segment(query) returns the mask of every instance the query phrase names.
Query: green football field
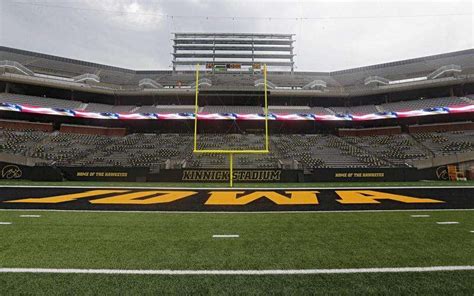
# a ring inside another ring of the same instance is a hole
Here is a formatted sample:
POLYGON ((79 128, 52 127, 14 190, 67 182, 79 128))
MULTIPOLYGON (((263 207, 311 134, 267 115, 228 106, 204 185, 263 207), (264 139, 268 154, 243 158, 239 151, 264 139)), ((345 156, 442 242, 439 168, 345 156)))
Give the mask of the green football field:
MULTIPOLYGON (((175 294, 184 295, 221 294, 348 295, 361 294, 392 295, 407 294, 440 295, 474 295, 474 210, 351 211, 341 212, 210 213, 136 212, 21 210, 0 210, 0 295, 34 295, 175 294), (427 271, 434 267, 443 267, 444 271, 427 271), (231 235, 235 237, 212 237, 216 235, 231 235), (458 222, 454 224, 440 224, 436 222, 458 222), (136 274, 144 271, 152 274, 136 274), (239 274, 227 274, 238 270, 239 274), (405 271, 413 267, 416 271, 405 271), (257 271, 268 271, 264 275, 257 271)), ((304 187, 332 187, 344 185, 349 187, 412 186, 473 186, 472 182, 413 182, 409 183, 328 183, 306 184, 304 187)), ((222 184, 104 183, 90 182, 86 186, 111 187, 133 186, 140 187, 201 187, 226 186, 222 184)), ((36 182, 3 182, 0 186, 82 186, 77 182, 40 183, 36 182)), ((282 187, 283 184, 265 184, 265 187, 282 187)), ((284 184, 285 187, 303 187, 299 184, 284 184)))
MULTIPOLYGON (((285 270, 451 266, 474 266, 474 211, 430 211, 314 213, 146 213, 22 211, 0 211, 0 221, 7 221, 13 224, 0 225, 0 260, 2 268, 33 268, 147 270, 285 270), (234 234, 239 238, 212 238, 217 234, 234 234), (437 221, 456 221, 460 224, 438 225, 437 221), (39 215, 39 217, 21 217, 21 215, 39 215), (430 217, 411 217, 418 214, 430 217)), ((189 294, 257 294, 262 293, 291 294, 432 294, 471 295, 474 291, 474 270, 395 273, 371 273, 279 275, 167 275, 12 273, 0 273, 0 295, 19 294, 160 294, 164 293, 189 294)))

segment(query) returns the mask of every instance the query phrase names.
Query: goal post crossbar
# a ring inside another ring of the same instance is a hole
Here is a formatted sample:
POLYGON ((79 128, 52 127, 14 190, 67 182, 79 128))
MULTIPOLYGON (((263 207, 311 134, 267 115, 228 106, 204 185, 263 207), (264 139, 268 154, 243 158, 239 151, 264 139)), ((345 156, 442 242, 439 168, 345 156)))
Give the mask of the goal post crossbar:
POLYGON ((258 154, 269 153, 269 150, 195 150, 194 153, 207 153, 226 154, 258 154))

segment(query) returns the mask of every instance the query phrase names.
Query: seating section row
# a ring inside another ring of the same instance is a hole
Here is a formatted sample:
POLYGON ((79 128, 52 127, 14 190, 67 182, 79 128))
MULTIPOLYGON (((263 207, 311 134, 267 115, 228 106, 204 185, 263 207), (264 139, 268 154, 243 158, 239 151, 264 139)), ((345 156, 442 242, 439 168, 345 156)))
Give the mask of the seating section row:
MULTIPOLYGON (((293 168, 311 169, 316 168, 331 168, 404 167, 411 166, 414 161, 442 155, 450 155, 474 150, 474 129, 465 131, 429 132, 407 134, 362 136, 360 137, 323 134, 288 135, 280 134, 270 136, 270 154, 247 154, 235 155, 234 161, 236 168, 280 168, 284 165, 289 165, 293 168)), ((65 133, 57 131, 50 132, 26 130, 17 132, 4 127, 0 132, 0 153, 7 153, 42 159, 44 163, 62 166, 116 166, 149 167, 153 170, 169 168, 170 161, 179 167, 198 168, 228 168, 228 160, 226 155, 193 153, 193 134, 131 134, 123 136, 65 133)), ((264 135, 250 134, 199 134, 197 141, 199 149, 264 149, 264 135)))

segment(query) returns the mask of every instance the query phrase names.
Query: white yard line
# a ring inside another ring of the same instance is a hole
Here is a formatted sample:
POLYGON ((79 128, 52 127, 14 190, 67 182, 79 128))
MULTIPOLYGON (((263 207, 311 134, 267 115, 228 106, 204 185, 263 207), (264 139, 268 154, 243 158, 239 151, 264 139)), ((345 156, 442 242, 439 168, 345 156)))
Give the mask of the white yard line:
POLYGON ((282 275, 315 274, 347 274, 370 273, 393 273, 416 272, 458 271, 465 271, 474 270, 474 266, 468 265, 464 266, 440 266, 418 267, 404 267, 382 268, 360 268, 338 269, 295 269, 255 270, 170 270, 166 269, 162 270, 138 270, 116 269, 66 269, 44 268, 0 268, 0 273, 52 273, 75 274, 123 274, 127 275, 131 274, 148 275, 282 275))
POLYGON ((423 218, 430 217, 430 215, 411 215, 411 217, 416 218, 423 218))
POLYGON ((40 215, 20 215, 20 217, 25 218, 38 218, 42 216, 40 215))
POLYGON ((436 222, 437 224, 442 225, 448 225, 455 224, 459 224, 459 222, 453 221, 443 221, 441 222, 436 222))
POLYGON ((217 235, 212 235, 213 238, 239 238, 239 235, 235 234, 227 234, 219 235, 215 234, 217 235))
POLYGON ((314 214, 335 213, 369 213, 392 212, 431 212, 454 211, 474 211, 474 208, 462 209, 413 209, 381 210, 332 210, 302 211, 294 210, 296 211, 170 211, 162 211, 164 210, 156 211, 146 210, 142 211, 134 210, 85 210, 51 209, 0 209, 0 211, 9 211, 32 212, 60 212, 101 213, 107 212, 112 213, 143 213, 166 214, 301 214, 310 213, 314 214))
POLYGON ((11 222, 0 222, 0 225, 10 225, 13 223, 11 222))

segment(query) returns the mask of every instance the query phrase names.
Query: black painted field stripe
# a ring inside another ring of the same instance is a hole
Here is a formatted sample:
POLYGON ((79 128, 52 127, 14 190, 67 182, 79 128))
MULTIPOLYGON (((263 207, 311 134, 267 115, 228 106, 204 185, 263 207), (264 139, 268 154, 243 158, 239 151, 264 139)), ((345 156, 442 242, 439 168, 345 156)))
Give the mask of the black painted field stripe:
MULTIPOLYGON (((315 203, 299 204, 290 204, 280 205, 270 199, 263 197, 243 205, 229 205, 216 203, 212 204, 206 204, 210 196, 210 192, 240 191, 237 189, 218 190, 209 188, 202 190, 191 188, 186 188, 182 190, 196 192, 196 194, 167 203, 137 204, 93 204, 89 201, 123 194, 138 192, 157 191, 152 188, 135 189, 119 188, 103 188, 103 190, 122 190, 128 192, 118 193, 111 193, 95 196, 89 196, 70 201, 53 204, 41 203, 16 203, 6 202, 27 198, 44 198, 61 195, 66 195, 90 191, 90 188, 75 187, 71 188, 45 187, 4 187, 0 194, 0 208, 9 209, 38 210, 82 210, 87 211, 94 210, 117 211, 198 212, 283 212, 295 211, 308 212, 331 211, 357 211, 410 210, 463 209, 469 209, 474 208, 474 188, 428 188, 424 187, 396 189, 390 188, 361 188, 366 190, 424 199, 434 199, 444 202, 438 203, 407 203, 386 199, 379 199, 377 204, 372 203, 344 204, 339 202, 342 193, 336 193, 336 191, 346 192, 352 190, 357 191, 361 189, 338 188, 338 190, 323 188, 312 191, 318 191, 316 197, 308 197, 315 203)), ((291 197, 284 191, 311 191, 311 189, 286 188, 285 190, 252 188, 247 190, 239 189, 247 194, 260 191, 272 191, 278 194, 284 202, 291 197)), ((164 191, 182 191, 175 188, 171 189, 159 188, 164 191)), ((239 199, 243 195, 233 195, 234 200, 239 199)))
POLYGON ((474 185, 458 186, 415 186, 370 186, 362 187, 364 186, 346 187, 341 186, 331 187, 259 187, 162 187, 142 186, 144 187, 126 186, 125 187, 119 186, 89 186, 67 185, 62 186, 50 185, 0 185, 0 189, 3 188, 53 188, 76 189, 117 189, 158 190, 235 190, 250 190, 254 191, 261 190, 340 190, 344 189, 351 190, 361 190, 384 189, 474 189, 474 185))

